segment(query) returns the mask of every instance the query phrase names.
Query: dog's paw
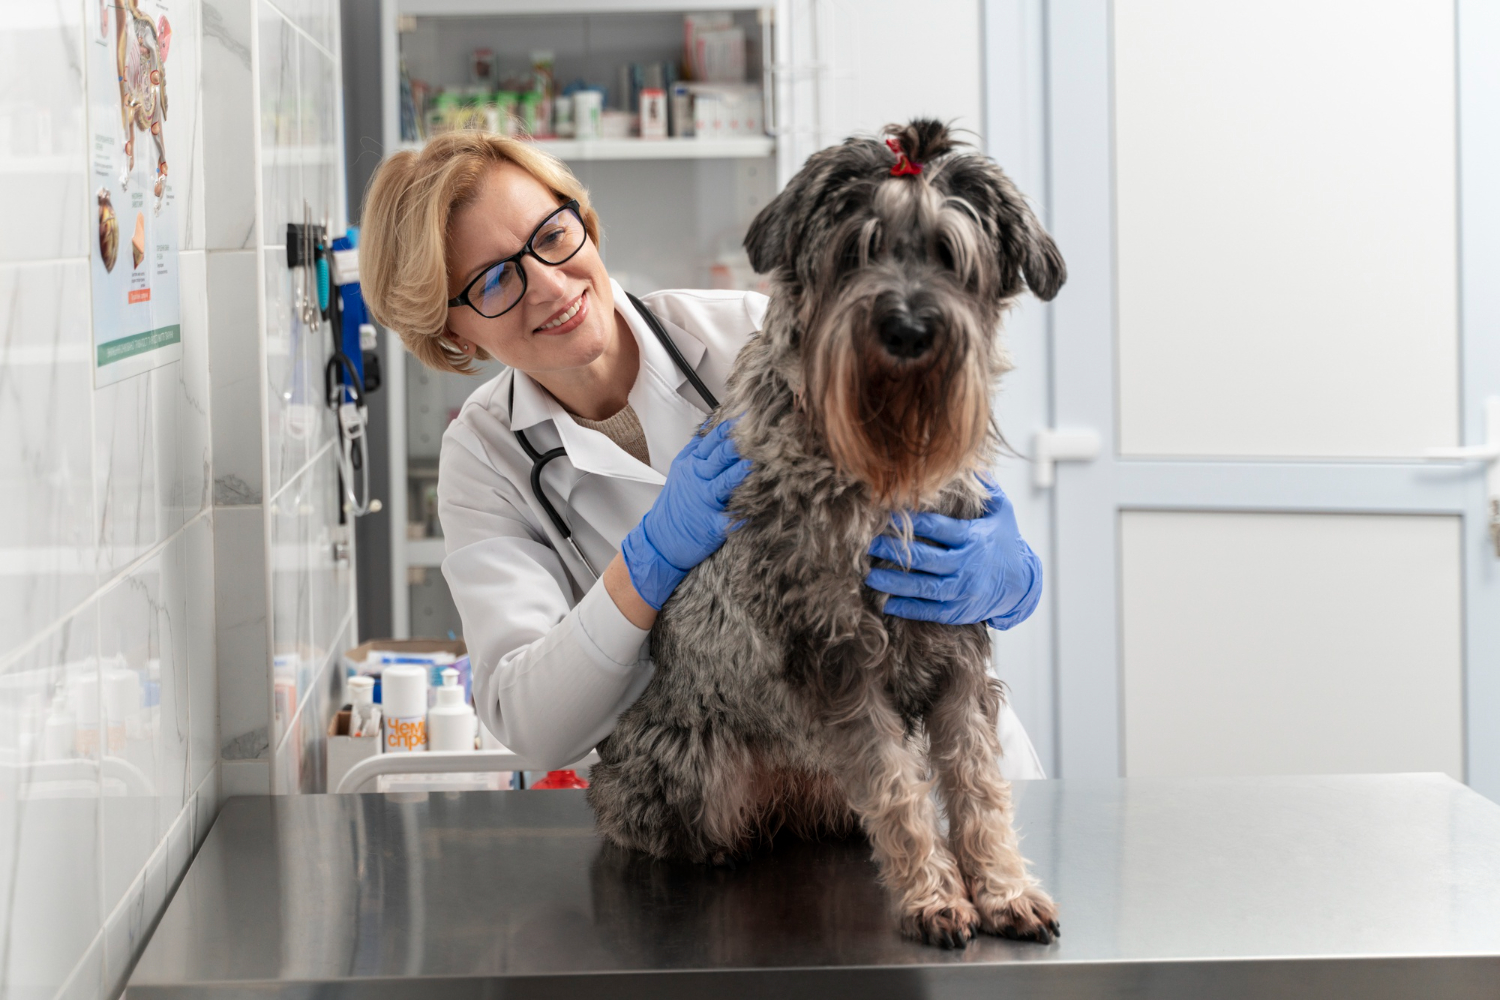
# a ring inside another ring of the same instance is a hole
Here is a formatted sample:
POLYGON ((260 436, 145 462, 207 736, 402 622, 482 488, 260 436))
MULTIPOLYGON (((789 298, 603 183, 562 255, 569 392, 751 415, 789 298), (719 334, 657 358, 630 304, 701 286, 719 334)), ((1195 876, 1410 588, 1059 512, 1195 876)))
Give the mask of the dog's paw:
POLYGON ((978 893, 975 900, 981 931, 1008 939, 1048 944, 1061 935, 1057 907, 1048 895, 1038 887, 1032 886, 1025 889, 1020 895, 1006 902, 1002 897, 978 893))
POLYGON ((979 913, 966 898, 939 902, 907 913, 902 918, 902 931, 907 936, 927 944, 950 949, 965 947, 977 932, 980 920, 979 913))

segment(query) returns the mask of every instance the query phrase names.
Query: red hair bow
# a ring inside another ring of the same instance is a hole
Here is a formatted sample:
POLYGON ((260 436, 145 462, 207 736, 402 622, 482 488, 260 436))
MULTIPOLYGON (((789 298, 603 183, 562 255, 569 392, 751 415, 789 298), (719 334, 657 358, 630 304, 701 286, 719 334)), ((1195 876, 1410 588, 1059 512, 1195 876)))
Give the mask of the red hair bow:
POLYGON ((922 166, 911 161, 896 138, 888 138, 884 141, 893 154, 897 156, 897 162, 890 170, 891 176, 913 176, 922 174, 922 166))

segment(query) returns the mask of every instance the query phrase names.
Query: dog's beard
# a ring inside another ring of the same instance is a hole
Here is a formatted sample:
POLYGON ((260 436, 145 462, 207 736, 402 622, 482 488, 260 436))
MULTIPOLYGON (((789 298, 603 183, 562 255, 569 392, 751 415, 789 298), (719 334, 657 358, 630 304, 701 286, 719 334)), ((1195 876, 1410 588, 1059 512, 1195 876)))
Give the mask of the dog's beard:
POLYGON ((830 454, 840 471, 868 485, 877 503, 892 509, 915 509, 931 501, 941 488, 962 472, 975 467, 985 448, 990 419, 985 361, 972 356, 977 349, 977 317, 947 316, 930 352, 920 358, 894 365, 884 353, 874 333, 870 310, 856 305, 835 311, 834 323, 847 326, 814 338, 804 356, 805 378, 816 419, 821 425, 830 454))

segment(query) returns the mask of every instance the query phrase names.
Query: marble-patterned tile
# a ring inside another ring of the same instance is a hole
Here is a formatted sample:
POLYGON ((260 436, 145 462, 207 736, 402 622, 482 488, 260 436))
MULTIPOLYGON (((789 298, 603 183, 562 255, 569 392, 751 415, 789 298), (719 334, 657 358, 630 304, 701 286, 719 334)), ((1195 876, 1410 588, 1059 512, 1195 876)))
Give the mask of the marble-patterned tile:
POLYGON ((219 751, 218 694, 218 675, 215 644, 216 618, 213 515, 191 521, 183 535, 183 563, 185 590, 185 628, 180 647, 179 663, 185 663, 189 697, 189 754, 192 787, 196 788, 212 775, 219 751))
POLYGON ((55 1000, 96 1000, 105 995, 103 987, 104 939, 102 931, 93 940, 57 994, 55 1000))
POLYGON ((164 845, 167 893, 169 898, 187 869, 193 854, 193 829, 196 818, 196 791, 188 800, 176 820, 171 826, 164 841, 164 845))
POLYGON ((40 0, 26 5, 24 17, 11 10, 0 23, 0 158, 0 173, 6 177, 6 223, 0 227, 0 262, 82 257, 87 253, 88 208, 86 167, 84 82, 79 57, 84 39, 83 5, 71 0, 40 0))
POLYGON ((271 762, 269 758, 261 760, 224 761, 221 765, 221 799, 225 800, 240 795, 268 795, 272 792, 271 769, 271 762))
POLYGON ((88 265, 82 260, 26 265, 0 265, 0 429, 0 579, 0 663, 18 644, 55 622, 59 616, 85 599, 96 588, 93 480, 91 330, 88 312, 88 265))
POLYGON ((337 635, 323 669, 303 707, 304 723, 301 730, 302 742, 300 787, 303 793, 326 793, 326 754, 328 725, 344 701, 344 672, 341 653, 344 648, 352 644, 347 624, 337 635))
POLYGON ((172 401, 172 433, 176 443, 176 466, 166 494, 170 505, 179 509, 181 522, 185 523, 212 503, 212 431, 210 417, 207 253, 199 251, 180 254, 179 277, 181 295, 182 359, 160 378, 162 392, 172 401))
POLYGON ((71 979, 88 978, 91 970, 79 966, 102 927, 102 883, 100 867, 99 684, 96 608, 89 604, 48 631, 0 676, 0 757, 6 764, 0 773, 0 933, 7 946, 0 974, 11 996, 51 996, 71 979))
POLYGON ((352 576, 347 555, 347 544, 352 533, 347 523, 340 524, 342 500, 339 484, 336 443, 316 459, 306 474, 310 481, 308 519, 301 562, 309 578, 308 587, 312 602, 312 645, 320 667, 328 656, 341 650, 339 637, 352 608, 352 576))
POLYGON ((115 909, 106 916, 104 931, 104 997, 121 996, 130 973, 146 944, 154 924, 164 907, 172 884, 168 843, 165 839, 152 854, 115 909))
POLYGON ((321 658, 316 645, 313 622, 315 581, 312 550, 318 511, 316 469, 308 469, 291 481, 271 504, 271 593, 273 624, 273 660, 272 664, 273 710, 272 745, 280 746, 321 658))
POLYGON ((317 461, 311 471, 313 480, 312 494, 313 504, 312 524, 306 539, 307 548, 304 559, 309 575, 309 587, 312 599, 312 627, 313 647, 321 658, 342 651, 338 637, 353 607, 353 578, 349 558, 343 557, 353 532, 349 523, 339 524, 343 497, 340 493, 336 444, 317 461))
POLYGON ((213 503, 217 505, 259 504, 264 494, 262 455, 262 369, 259 300, 262 290, 256 250, 208 252, 206 260, 208 306, 211 407, 217 418, 212 421, 212 454, 213 503))
POLYGON ((336 49, 339 24, 338 0, 261 0, 263 4, 274 5, 294 24, 309 36, 315 44, 331 58, 336 49))
POLYGON ((279 795, 297 794, 300 790, 300 780, 303 746, 302 729, 304 722, 302 715, 298 714, 288 722, 284 737, 272 759, 272 793, 279 795))
POLYGON ((185 805, 192 787, 188 756, 188 665, 183 661, 186 621, 185 537, 181 534, 99 597, 100 690, 104 724, 102 746, 105 763, 103 795, 104 881, 106 911, 111 911, 146 864, 185 805))
POLYGON ((218 768, 214 768, 199 786, 193 798, 194 813, 192 827, 191 850, 196 851, 210 831, 219 811, 222 797, 222 787, 218 768))
POLYGON ((105 987, 104 997, 121 995, 137 944, 137 935, 148 925, 146 873, 143 869, 125 888, 118 903, 106 916, 103 930, 104 948, 104 962, 103 975, 105 987))
POLYGON ((209 249, 250 249, 256 244, 257 107, 252 72, 252 41, 256 4, 251 0, 202 0, 202 103, 206 244, 209 249))
POLYGON ((268 435, 268 496, 275 496, 335 434, 333 413, 322 403, 324 366, 331 352, 331 335, 325 322, 310 323, 303 320, 301 303, 317 292, 302 273, 286 267, 284 249, 277 248, 264 251, 265 309, 266 406, 268 435))
POLYGON ((179 250, 200 250, 206 247, 206 234, 203 147, 203 126, 199 28, 202 15, 201 3, 176 5, 172 13, 172 38, 164 67, 171 81, 191 81, 192 85, 172 88, 169 115, 162 131, 169 165, 169 182, 177 213, 179 250))
POLYGON ((284 245, 287 224, 304 220, 302 177, 303 148, 300 124, 299 53, 300 36, 276 8, 266 3, 258 3, 260 144, 262 184, 262 217, 265 245, 284 245))
POLYGON ((299 81, 303 168, 302 175, 303 191, 314 219, 325 222, 333 233, 341 233, 346 225, 342 192, 343 162, 342 136, 338 124, 340 92, 336 78, 336 63, 329 52, 301 38, 299 42, 299 81))
POLYGON ((96 534, 101 585, 201 511, 208 500, 207 479, 211 450, 208 408, 203 386, 204 285, 202 253, 183 254, 185 277, 190 284, 182 312, 185 358, 97 389, 94 396, 94 475, 96 534))
POLYGON ((171 479, 176 469, 176 444, 169 438, 171 427, 159 421, 155 373, 175 368, 181 362, 173 362, 164 369, 149 371, 97 389, 94 395, 94 484, 95 536, 101 585, 147 551, 173 529, 174 512, 164 502, 161 478, 171 479), (165 449, 160 448, 160 437, 167 437, 165 449))
POLYGON ((267 758, 271 744, 271 699, 268 684, 271 661, 268 627, 265 526, 262 507, 218 507, 214 513, 214 566, 217 680, 220 756, 226 762, 267 758))

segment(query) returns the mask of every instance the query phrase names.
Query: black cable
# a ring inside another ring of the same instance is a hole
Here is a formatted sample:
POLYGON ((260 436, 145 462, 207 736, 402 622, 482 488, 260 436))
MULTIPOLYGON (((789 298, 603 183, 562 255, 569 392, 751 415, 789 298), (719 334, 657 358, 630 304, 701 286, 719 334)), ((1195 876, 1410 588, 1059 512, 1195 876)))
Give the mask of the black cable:
POLYGON ((627 298, 649 325, 657 338, 667 350, 677 367, 709 406, 711 410, 716 410, 719 404, 716 398, 709 390, 693 368, 689 365, 679 349, 651 310, 634 294, 627 292, 627 298))

